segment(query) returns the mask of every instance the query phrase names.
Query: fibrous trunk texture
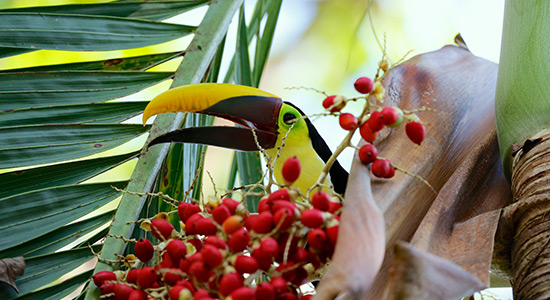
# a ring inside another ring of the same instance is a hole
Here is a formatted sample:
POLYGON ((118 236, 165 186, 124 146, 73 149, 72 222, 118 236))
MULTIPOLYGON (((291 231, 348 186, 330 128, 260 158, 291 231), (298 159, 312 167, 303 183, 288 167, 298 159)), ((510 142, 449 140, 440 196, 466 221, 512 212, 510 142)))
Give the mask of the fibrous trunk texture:
POLYGON ((538 138, 529 140, 517 151, 514 157, 512 172, 512 189, 516 203, 512 209, 508 209, 506 214, 513 227, 514 238, 511 250, 511 265, 513 277, 514 299, 518 300, 545 299, 550 299, 550 150, 550 132, 542 133, 538 138))

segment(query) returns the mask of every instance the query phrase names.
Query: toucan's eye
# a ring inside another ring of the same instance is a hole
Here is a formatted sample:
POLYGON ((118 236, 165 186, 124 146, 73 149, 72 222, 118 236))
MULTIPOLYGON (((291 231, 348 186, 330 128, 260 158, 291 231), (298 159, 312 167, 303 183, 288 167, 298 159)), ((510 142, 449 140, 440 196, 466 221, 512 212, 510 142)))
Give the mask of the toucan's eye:
POLYGON ((297 118, 294 114, 290 113, 285 113, 283 117, 283 119, 284 123, 289 125, 293 123, 294 123, 297 118))

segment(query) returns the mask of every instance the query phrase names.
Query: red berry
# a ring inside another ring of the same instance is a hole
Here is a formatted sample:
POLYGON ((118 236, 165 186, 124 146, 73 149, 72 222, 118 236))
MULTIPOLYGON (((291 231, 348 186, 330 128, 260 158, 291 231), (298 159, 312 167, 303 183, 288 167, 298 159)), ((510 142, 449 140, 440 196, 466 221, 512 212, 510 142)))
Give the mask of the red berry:
POLYGON ((274 300, 275 298, 275 291, 271 283, 267 282, 260 282, 256 287, 256 299, 269 300, 274 300))
POLYGON ((133 288, 127 285, 123 284, 115 284, 113 291, 115 295, 115 299, 118 300, 128 300, 129 296, 134 290, 133 288))
POLYGON ((153 286, 153 284, 157 282, 158 276, 155 270, 151 267, 144 267, 138 274, 137 279, 137 283, 140 288, 145 289, 149 288, 153 286))
POLYGON ((128 283, 137 284, 137 279, 138 275, 141 270, 142 269, 131 269, 127 274, 125 280, 128 283))
POLYGON ((381 112, 380 115, 380 119, 384 125, 388 126, 389 125, 393 124, 397 121, 399 117, 399 113, 392 107, 384 107, 381 112))
POLYGON ((277 200, 273 202, 270 209, 274 213, 280 209, 285 208, 287 208, 293 211, 295 211, 297 208, 296 204, 285 200, 277 200))
POLYGON ((198 220, 195 225, 196 233, 200 235, 206 235, 204 236, 212 235, 216 234, 218 231, 218 227, 208 218, 203 218, 199 220, 198 220))
POLYGON ((275 226, 280 226, 278 231, 284 231, 288 229, 293 225, 294 219, 294 212, 292 209, 288 208, 279 208, 275 213, 273 217, 273 219, 275 226))
POLYGON ((232 233, 228 241, 229 248, 234 252, 240 252, 246 249, 250 241, 250 234, 243 228, 242 228, 232 233))
POLYGON ((339 123, 342 129, 350 131, 356 129, 358 125, 358 121, 356 117, 353 114, 349 113, 342 113, 339 118, 339 123))
POLYGON ((301 247, 296 247, 295 251, 291 254, 290 259, 294 261, 300 262, 301 261, 306 261, 308 257, 307 249, 306 251, 305 248, 301 247))
POLYGON ((218 248, 214 246, 210 245, 205 245, 201 251, 205 264, 212 268, 218 267, 218 266, 222 264, 223 260, 223 256, 218 248))
POLYGON ((319 249, 323 248, 324 244, 326 240, 326 233, 321 229, 312 229, 308 234, 307 239, 308 243, 311 247, 319 249))
POLYGON ((389 174, 390 170, 390 165, 388 160, 384 159, 376 159, 373 163, 371 168, 372 172, 376 177, 383 178, 389 174))
POLYGON ((354 86, 355 88, 359 93, 366 94, 370 93, 373 89, 374 88, 374 84, 372 80, 370 78, 366 77, 360 77, 354 82, 354 86))
POLYGON ((230 198, 225 198, 223 199, 222 200, 221 205, 225 206, 229 209, 231 214, 233 215, 235 214, 237 209, 240 204, 241 203, 237 201, 230 198))
POLYGON ((280 277, 272 277, 270 281, 270 283, 277 294, 278 293, 283 293, 287 291, 288 291, 287 285, 287 281, 284 278, 280 277))
POLYGON ((134 248, 134 251, 137 258, 141 261, 145 263, 149 262, 152 258, 154 254, 154 249, 153 244, 148 240, 143 238, 139 240, 138 240, 134 248))
POLYGON ((93 275, 93 280, 94 284, 98 287, 101 287, 105 282, 106 281, 113 281, 117 280, 116 274, 114 272, 110 271, 100 271, 93 275))
POLYGON ((217 205, 212 211, 212 216, 215 222, 216 221, 220 226, 231 214, 230 209, 223 205, 217 205))
POLYGON ((237 272, 242 273, 247 273, 251 274, 257 271, 258 267, 259 268, 257 260, 253 257, 244 255, 239 255, 236 259, 234 265, 235 268, 237 272))
POLYGON ((131 292, 128 298, 128 300, 147 300, 147 294, 142 290, 135 290, 131 292))
POLYGON ((374 145, 370 144, 365 144, 359 149, 358 154, 359 158, 363 163, 368 164, 375 161, 377 157, 378 153, 377 149, 374 145))
POLYGON ((368 120, 367 121, 369 124, 370 129, 374 132, 377 132, 384 128, 384 124, 382 122, 380 118, 380 114, 382 114, 378 111, 373 111, 375 112, 372 112, 368 120))
POLYGON ((178 217, 179 215, 181 221, 185 223, 189 217, 195 214, 196 213, 201 212, 201 209, 199 205, 187 202, 181 202, 178 206, 178 217))
POLYGON ((181 275, 182 271, 176 268, 170 268, 164 272, 164 276, 163 278, 164 282, 168 285, 173 286, 180 280, 182 279, 181 275))
POLYGON ((204 289, 200 289, 195 292, 193 300, 208 300, 212 299, 208 291, 204 289))
POLYGON ((273 260, 273 258, 267 257, 262 257, 260 254, 260 250, 259 248, 255 248, 251 253, 251 256, 256 259, 259 269, 264 270, 262 271, 267 271, 271 268, 273 260))
POLYGON ((334 112, 338 112, 344 108, 346 104, 345 99, 343 96, 332 95, 330 96, 329 96, 324 99, 322 104, 325 109, 330 109, 328 108, 333 107, 329 110, 334 113, 334 112), (333 104, 337 103, 337 105, 333 104))
POLYGON ((107 283, 103 283, 99 289, 101 295, 104 295, 109 294, 114 292, 114 287, 116 284, 112 282, 105 282, 107 283))
POLYGON ((185 231, 188 235, 192 235, 197 234, 196 229, 196 225, 199 219, 205 218, 200 214, 199 213, 195 213, 188 218, 185 223, 185 231))
POLYGON ((370 127, 369 122, 366 122, 360 126, 359 131, 362 138, 366 141, 371 143, 375 141, 377 137, 378 132, 374 132, 370 127))
POLYGON ((204 242, 204 245, 211 245, 217 247, 217 248, 222 250, 226 250, 227 245, 225 241, 222 239, 214 235, 207 237, 204 242))
POLYGON ((309 228, 316 228, 322 226, 324 222, 323 214, 321 210, 314 208, 312 209, 308 209, 302 212, 301 217, 301 221, 303 225, 309 228))
POLYGON ((276 257, 279 252, 279 246, 277 242, 274 238, 269 237, 264 239, 260 242, 259 253, 260 256, 265 258, 268 257, 272 258, 276 257))
POLYGON ((292 157, 287 159, 283 165, 282 170, 282 175, 286 182, 292 183, 295 182, 298 178, 300 174, 301 168, 300 163, 297 157, 292 157))
MULTIPOLYGON (((269 209, 268 198, 262 198, 258 204, 258 208, 257 209, 258 213, 260 213, 264 211, 268 211, 269 209)), ((250 219, 250 216, 249 217, 250 219)))
POLYGON ((230 294, 231 299, 234 300, 254 300, 256 299, 255 294, 255 290, 249 287, 239 287, 230 294))
POLYGON ((274 227, 273 220, 273 216, 270 212, 266 211, 261 213, 251 220, 251 229, 257 233, 264 234, 269 233, 274 227))
POLYGON ((276 200, 283 200, 290 201, 290 194, 288 190, 289 189, 280 189, 270 194, 267 199, 267 203, 270 205, 276 200))
POLYGON ((419 145, 421 144, 425 137, 425 129, 424 125, 418 122, 412 122, 406 123, 406 133, 410 140, 415 143, 419 145))
POLYGON ((318 209, 322 211, 327 211, 329 208, 330 199, 327 193, 322 191, 321 192, 317 192, 312 196, 312 200, 311 203, 313 207, 318 209))
POLYGON ((335 246, 337 241, 338 235, 339 225, 334 225, 336 226, 332 226, 326 229, 326 232, 329 240, 332 246, 335 246))
POLYGON ((309 275, 309 274, 306 269, 302 266, 295 269, 293 278, 291 281, 291 283, 297 286, 300 286, 306 283, 307 283, 309 275))
POLYGON ((174 227, 167 221, 160 219, 153 219, 151 223, 151 231, 153 235, 154 236, 160 240, 168 240, 171 236, 174 229, 174 227))
POLYGON ((301 295, 303 296, 299 299, 302 300, 311 300, 313 298, 313 294, 304 294, 306 295, 301 295))
POLYGON ((388 178, 388 179, 393 177, 395 174, 395 170, 391 164, 390 165, 390 169, 388 173, 384 178, 388 178))
POLYGON ((186 286, 180 285, 174 285, 169 291, 169 299, 172 300, 187 299, 191 299, 192 295, 192 293, 186 286))
POLYGON ((197 238, 194 238, 192 239, 187 240, 187 244, 188 243, 192 245, 193 245, 196 250, 196 251, 200 251, 202 249, 203 245, 202 241, 201 240, 197 238))
POLYGON ((177 239, 174 239, 169 242, 165 248, 165 249, 169 255, 173 260, 178 261, 183 258, 184 258, 187 253, 187 248, 186 244, 182 241, 177 239))
POLYGON ((342 203, 338 202, 331 201, 329 205, 329 210, 327 211, 333 214, 337 212, 342 206, 342 203))
POLYGON ((403 113, 400 108, 394 107, 384 107, 386 108, 382 109, 380 117, 384 125, 391 127, 396 127, 400 125, 402 123, 403 119, 403 113))
POLYGON ((230 234, 231 234, 242 228, 243 226, 244 221, 242 217, 238 215, 232 215, 223 222, 222 226, 225 233, 230 234))
POLYGON ((192 276, 199 282, 207 282, 209 278, 211 273, 209 269, 203 262, 199 261, 196 261, 190 264, 189 268, 188 273, 192 276))
POLYGON ((242 275, 238 273, 232 272, 234 273, 229 273, 224 275, 221 279, 219 283, 219 292, 224 296, 228 296, 232 292, 238 288, 242 287, 244 283, 244 280, 242 275))

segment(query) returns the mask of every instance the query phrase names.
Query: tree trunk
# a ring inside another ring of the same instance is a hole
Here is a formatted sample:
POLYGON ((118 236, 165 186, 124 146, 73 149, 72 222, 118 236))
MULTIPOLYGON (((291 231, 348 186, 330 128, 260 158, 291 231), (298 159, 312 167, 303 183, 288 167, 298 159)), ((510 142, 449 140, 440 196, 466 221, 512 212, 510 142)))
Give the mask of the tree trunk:
POLYGON ((511 251, 512 270, 513 276, 514 299, 518 300, 527 299, 550 299, 550 184, 550 132, 541 133, 537 138, 528 140, 515 154, 512 167, 512 189, 516 203, 508 212, 513 228, 513 239, 511 251))

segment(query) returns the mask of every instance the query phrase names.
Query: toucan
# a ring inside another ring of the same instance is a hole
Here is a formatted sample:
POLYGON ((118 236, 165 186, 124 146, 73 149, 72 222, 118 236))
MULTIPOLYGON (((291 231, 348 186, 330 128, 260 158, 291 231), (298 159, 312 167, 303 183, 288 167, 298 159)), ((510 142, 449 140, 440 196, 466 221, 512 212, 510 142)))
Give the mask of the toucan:
MULTIPOLYGON (((193 127, 176 130, 157 136, 150 141, 147 148, 156 144, 169 142, 192 143, 223 147, 243 151, 259 151, 258 145, 265 149, 271 159, 275 158, 280 147, 280 155, 274 165, 274 175, 277 182, 284 183, 281 171, 283 163, 289 158, 294 156, 298 158, 302 167, 301 173, 294 186, 305 192, 315 184, 326 162, 333 153, 311 122, 298 107, 272 94, 259 89, 241 85, 212 83, 199 83, 186 85, 165 91, 154 98, 146 107, 143 114, 143 124, 155 114, 170 112, 192 112, 210 115, 230 120, 244 126, 211 126, 193 127), (281 147, 284 138, 284 147, 281 147)), ((329 172, 331 182, 336 192, 343 195, 347 184, 348 173, 337 160, 332 166, 329 172)))

